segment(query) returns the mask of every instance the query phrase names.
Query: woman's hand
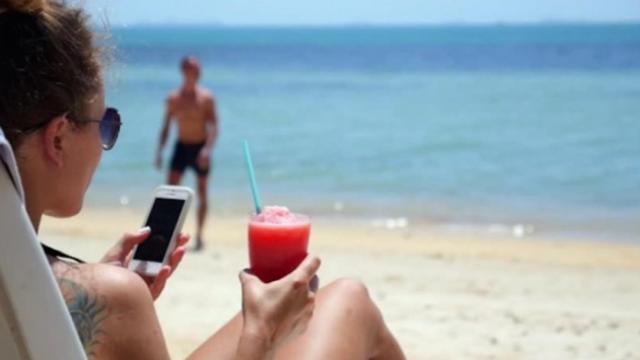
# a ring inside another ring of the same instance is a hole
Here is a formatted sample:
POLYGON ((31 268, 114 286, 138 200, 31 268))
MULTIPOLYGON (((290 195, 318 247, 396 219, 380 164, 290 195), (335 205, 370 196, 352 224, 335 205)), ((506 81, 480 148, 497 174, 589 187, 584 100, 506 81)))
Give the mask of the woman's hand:
POLYGON ((262 283, 257 277, 245 271, 240 273, 240 280, 242 285, 243 325, 243 330, 238 349, 237 359, 269 358, 269 356, 260 357, 254 355, 269 353, 273 354, 275 350, 292 338, 304 332, 313 313, 314 305, 314 293, 310 290, 310 286, 320 265, 319 258, 309 255, 294 271, 282 279, 266 284, 262 283))
MULTIPOLYGON (((127 268, 130 261, 133 255, 132 251, 135 246, 147 239, 150 234, 150 227, 144 227, 136 232, 130 233, 126 233, 105 255, 100 262, 127 268)), ((157 276, 154 277, 142 276, 148 286, 153 298, 157 299, 163 290, 167 280, 180 263, 186 251, 186 244, 189 240, 189 236, 184 234, 180 234, 177 240, 177 244, 174 250, 170 255, 168 264, 162 267, 157 276)))

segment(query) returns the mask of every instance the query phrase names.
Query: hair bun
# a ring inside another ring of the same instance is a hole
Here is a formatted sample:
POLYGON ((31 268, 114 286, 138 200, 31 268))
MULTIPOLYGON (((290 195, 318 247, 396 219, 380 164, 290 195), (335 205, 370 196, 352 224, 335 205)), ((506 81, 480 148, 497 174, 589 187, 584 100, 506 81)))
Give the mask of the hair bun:
POLYGON ((4 0, 0 2, 4 4, 7 9, 18 12, 33 14, 42 12, 46 9, 47 5, 47 0, 4 0))

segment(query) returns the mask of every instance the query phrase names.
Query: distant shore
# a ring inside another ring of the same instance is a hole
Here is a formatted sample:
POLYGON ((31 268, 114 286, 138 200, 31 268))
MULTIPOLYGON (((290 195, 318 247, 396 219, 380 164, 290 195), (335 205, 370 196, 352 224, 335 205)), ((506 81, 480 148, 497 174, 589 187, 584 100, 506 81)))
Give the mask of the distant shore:
MULTIPOLYGON (((344 275, 364 280, 410 359, 530 359, 553 358, 572 359, 595 358, 601 359, 636 358, 640 356, 640 345, 636 340, 640 325, 640 317, 635 310, 640 302, 640 290, 637 285, 640 277, 640 246, 586 241, 556 241, 533 236, 515 240, 511 234, 459 232, 414 225, 393 227, 318 219, 313 222, 310 251, 322 257, 321 282, 325 284, 344 275)), ((239 310, 239 292, 236 273, 247 265, 246 240, 246 219, 239 216, 217 215, 209 219, 206 252, 188 253, 180 269, 175 273, 156 307, 173 357, 182 358, 239 310)), ((123 232, 138 229, 145 215, 143 210, 88 208, 80 215, 68 220, 44 219, 40 239, 88 260, 96 260, 123 232)), ((188 222, 184 229, 190 232, 194 225, 188 222)))

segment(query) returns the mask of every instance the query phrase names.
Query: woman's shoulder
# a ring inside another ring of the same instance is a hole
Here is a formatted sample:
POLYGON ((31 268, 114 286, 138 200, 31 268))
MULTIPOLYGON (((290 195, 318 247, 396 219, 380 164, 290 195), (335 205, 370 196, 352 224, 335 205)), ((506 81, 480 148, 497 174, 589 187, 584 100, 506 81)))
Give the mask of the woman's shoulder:
POLYGON ((60 261, 52 263, 52 268, 82 343, 87 353, 102 353, 109 350, 103 345, 107 342, 113 345, 109 339, 113 339, 114 332, 124 332, 120 325, 124 325, 123 314, 135 314, 154 313, 153 301, 145 283, 138 275, 124 268, 105 264, 73 264, 60 261))
POLYGON ((127 269, 113 265, 96 263, 78 264, 61 261, 55 261, 52 265, 54 275, 62 288, 66 283, 71 283, 75 286, 84 288, 87 292, 102 296, 107 296, 111 297, 129 294, 145 297, 145 294, 151 301, 151 297, 148 293, 148 289, 141 277, 127 269))

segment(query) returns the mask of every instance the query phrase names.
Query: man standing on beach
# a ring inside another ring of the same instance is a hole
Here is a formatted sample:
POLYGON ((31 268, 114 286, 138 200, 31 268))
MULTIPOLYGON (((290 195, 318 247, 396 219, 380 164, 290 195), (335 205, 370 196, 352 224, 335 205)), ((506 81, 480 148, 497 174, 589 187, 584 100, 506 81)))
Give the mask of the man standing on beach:
POLYGON ((211 92, 197 84, 200 77, 201 68, 199 62, 193 57, 185 57, 181 62, 181 69, 183 77, 183 83, 180 88, 170 93, 166 101, 166 108, 156 156, 156 167, 161 170, 162 164, 162 151, 166 143, 169 133, 171 121, 175 119, 178 129, 178 135, 170 165, 170 169, 167 182, 171 185, 179 184, 186 169, 190 166, 197 175, 197 193, 199 202, 197 215, 196 250, 201 250, 203 246, 203 227, 207 212, 207 189, 210 166, 210 154, 214 146, 219 131, 215 100, 211 92))

